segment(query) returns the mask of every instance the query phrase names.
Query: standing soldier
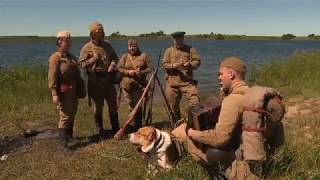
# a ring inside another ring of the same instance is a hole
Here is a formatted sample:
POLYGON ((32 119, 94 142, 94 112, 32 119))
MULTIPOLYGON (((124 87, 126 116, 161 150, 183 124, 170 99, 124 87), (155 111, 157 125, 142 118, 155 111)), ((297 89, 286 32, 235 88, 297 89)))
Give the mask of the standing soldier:
POLYGON ((60 117, 59 126, 59 132, 63 147, 63 151, 66 153, 70 153, 70 150, 67 145, 68 141, 72 136, 74 122, 74 118, 77 111, 78 101, 78 97, 84 98, 85 93, 79 96, 79 92, 83 92, 84 88, 83 83, 77 63, 76 57, 69 53, 71 46, 70 33, 67 31, 62 31, 57 34, 57 41, 58 51, 52 54, 49 59, 48 70, 48 77, 49 87, 51 91, 53 104, 56 105, 59 112, 60 117))
MULTIPOLYGON (((147 54, 140 51, 138 44, 136 40, 130 39, 128 41, 128 53, 125 53, 120 60, 118 66, 119 71, 122 75, 121 88, 127 100, 129 105, 130 111, 132 111, 139 100, 143 92, 143 88, 147 85, 146 75, 152 71, 152 67, 150 61, 150 56, 147 54)), ((135 118, 134 124, 134 129, 138 129, 138 128, 142 127, 142 110, 140 109, 135 118)))
POLYGON ((89 98, 92 98, 95 104, 94 109, 94 116, 96 128, 96 133, 100 136, 104 134, 102 111, 103 113, 104 100, 106 100, 109 108, 109 117, 111 124, 113 133, 119 129, 118 112, 116 98, 117 95, 115 86, 114 85, 114 74, 117 70, 117 64, 118 58, 115 51, 109 42, 104 40, 105 35, 103 27, 101 23, 97 22, 93 22, 89 27, 91 41, 85 44, 81 51, 79 61, 81 68, 85 68, 87 73, 88 79, 88 94, 89 98))
POLYGON ((184 44, 184 36, 185 32, 175 32, 171 34, 173 38, 174 46, 167 48, 164 55, 162 67, 166 70, 167 75, 166 76, 166 93, 169 100, 170 105, 173 110, 175 115, 174 120, 176 121, 180 119, 180 109, 179 105, 183 94, 187 99, 191 107, 199 103, 199 91, 196 86, 197 82, 193 78, 193 70, 200 66, 200 58, 195 48, 188 45, 184 44))

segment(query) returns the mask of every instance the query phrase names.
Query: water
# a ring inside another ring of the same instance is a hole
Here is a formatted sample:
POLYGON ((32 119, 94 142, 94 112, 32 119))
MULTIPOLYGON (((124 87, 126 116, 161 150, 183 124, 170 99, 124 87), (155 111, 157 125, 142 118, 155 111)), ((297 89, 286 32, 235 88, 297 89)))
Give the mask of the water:
MULTIPOLYGON (((217 82, 216 78, 217 70, 221 58, 232 55, 238 56, 245 60, 249 70, 252 64, 258 66, 272 61, 284 59, 292 54, 296 52, 316 50, 320 48, 320 41, 295 40, 293 41, 276 41, 272 40, 262 41, 245 41, 237 40, 233 41, 229 40, 228 41, 202 40, 197 39, 195 40, 186 40, 186 43, 195 47, 198 51, 202 60, 200 68, 194 72, 194 76, 198 81, 199 87, 202 92, 210 92, 217 89, 217 82)), ((0 39, 0 63, 2 67, 9 67, 16 64, 42 64, 47 65, 48 57, 56 50, 55 39, 24 40, 13 40, 9 41, 0 39)), ((161 49, 164 54, 164 50, 171 45, 171 40, 165 40, 143 39, 145 40, 139 40, 140 49, 150 54, 152 58, 152 62, 155 66, 161 49)), ((86 38, 74 38, 71 52, 78 57, 82 46, 89 40, 86 38)), ((127 40, 113 40, 112 44, 120 58, 122 54, 126 52, 127 44, 127 40)), ((163 80, 163 71, 159 70, 159 77, 163 80)))

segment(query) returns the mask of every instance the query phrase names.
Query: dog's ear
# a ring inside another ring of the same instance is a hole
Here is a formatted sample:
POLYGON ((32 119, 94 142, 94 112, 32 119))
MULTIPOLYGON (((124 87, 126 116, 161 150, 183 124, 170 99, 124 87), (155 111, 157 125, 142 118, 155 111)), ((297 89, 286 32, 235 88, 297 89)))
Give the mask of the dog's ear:
POLYGON ((151 142, 156 138, 156 130, 155 129, 149 133, 148 137, 148 141, 151 142))

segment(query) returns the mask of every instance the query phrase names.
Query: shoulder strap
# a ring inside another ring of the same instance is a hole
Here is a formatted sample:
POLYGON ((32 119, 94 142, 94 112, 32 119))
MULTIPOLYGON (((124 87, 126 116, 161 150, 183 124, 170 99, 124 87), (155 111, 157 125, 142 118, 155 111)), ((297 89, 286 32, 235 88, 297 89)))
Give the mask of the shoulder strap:
POLYGON ((134 63, 131 55, 129 54, 127 54, 127 58, 128 57, 130 61, 133 66, 133 67, 136 71, 138 68, 135 63, 134 63))
POLYGON ((61 61, 60 62, 61 57, 61 53, 59 51, 58 58, 58 62, 57 71, 60 78, 61 73, 60 69, 61 61))

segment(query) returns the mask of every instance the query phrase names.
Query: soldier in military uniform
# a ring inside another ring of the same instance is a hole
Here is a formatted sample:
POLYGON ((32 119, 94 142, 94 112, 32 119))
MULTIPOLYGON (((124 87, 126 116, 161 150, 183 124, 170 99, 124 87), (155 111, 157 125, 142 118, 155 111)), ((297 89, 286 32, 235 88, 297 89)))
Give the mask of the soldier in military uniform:
MULTIPOLYGON (((121 87, 122 91, 128 102, 130 110, 131 112, 139 100, 143 92, 143 88, 146 86, 147 82, 146 78, 147 74, 151 72, 152 68, 150 60, 150 56, 146 53, 142 53, 139 48, 137 41, 129 38, 128 43, 128 52, 123 55, 119 62, 118 67, 119 71, 122 75, 121 87)), ((142 125, 142 113, 141 108, 135 118, 134 125, 134 129, 139 129, 142 125)))
POLYGON ((218 78, 221 86, 221 90, 224 96, 218 121, 214 129, 202 131, 191 129, 186 129, 186 124, 183 124, 171 132, 181 138, 188 141, 188 150, 194 159, 203 166, 207 168, 213 165, 224 164, 222 165, 228 166, 232 163, 236 156, 235 153, 240 144, 241 128, 242 107, 243 95, 249 88, 244 80, 246 69, 244 62, 240 59, 236 57, 228 57, 223 59, 220 65, 219 74, 218 78), (204 152, 195 145, 193 141, 202 143, 211 146, 204 152))
POLYGON ((103 113, 104 100, 106 100, 109 108, 109 117, 111 124, 113 133, 119 129, 118 113, 116 97, 117 95, 116 89, 114 83, 114 74, 117 70, 117 66, 118 58, 115 51, 109 42, 104 40, 105 35, 104 30, 102 24, 98 22, 93 22, 89 27, 91 40, 83 46, 80 54, 79 63, 81 67, 86 69, 88 78, 88 96, 93 99, 94 105, 94 116, 96 128, 96 133, 101 136, 104 133, 102 111, 103 113))
POLYGON ((185 32, 176 32, 171 34, 173 38, 174 45, 166 49, 163 60, 162 66, 166 72, 166 94, 168 98, 170 106, 174 112, 174 116, 176 116, 172 118, 176 121, 180 119, 180 109, 179 105, 183 94, 188 101, 190 106, 193 106, 199 103, 200 98, 198 88, 196 87, 197 83, 193 78, 193 71, 200 66, 200 58, 198 53, 195 48, 188 45, 184 44, 184 36, 185 32))
POLYGON ((76 115, 78 103, 78 96, 79 88, 84 88, 80 84, 82 80, 76 58, 69 51, 71 46, 70 33, 67 31, 62 31, 57 34, 57 41, 58 51, 52 54, 49 59, 48 70, 48 77, 49 87, 51 91, 53 104, 56 105, 59 112, 60 117, 59 124, 59 130, 60 138, 63 144, 64 152, 68 153, 70 150, 67 145, 69 140, 72 136, 75 114, 76 115))

